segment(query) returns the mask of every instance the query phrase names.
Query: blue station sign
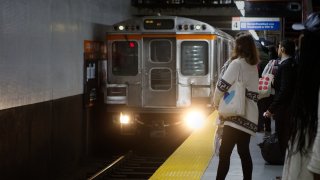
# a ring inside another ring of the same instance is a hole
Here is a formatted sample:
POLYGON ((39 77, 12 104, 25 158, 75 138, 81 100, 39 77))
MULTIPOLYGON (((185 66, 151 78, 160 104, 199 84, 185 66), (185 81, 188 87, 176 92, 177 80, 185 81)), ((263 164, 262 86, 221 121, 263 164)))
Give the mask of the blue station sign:
POLYGON ((280 30, 280 18, 262 18, 244 17, 233 17, 232 20, 232 30, 271 30, 275 31, 280 30))

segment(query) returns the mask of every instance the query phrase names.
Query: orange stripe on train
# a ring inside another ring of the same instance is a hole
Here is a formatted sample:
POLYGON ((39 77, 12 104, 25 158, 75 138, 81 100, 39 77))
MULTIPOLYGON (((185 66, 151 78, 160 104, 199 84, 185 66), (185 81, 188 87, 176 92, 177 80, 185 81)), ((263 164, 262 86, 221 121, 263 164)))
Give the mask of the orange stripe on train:
POLYGON ((179 40, 184 39, 203 39, 212 40, 216 39, 217 36, 212 34, 152 34, 134 35, 130 35, 118 34, 116 35, 107 35, 107 39, 110 40, 140 40, 143 38, 175 38, 179 40))

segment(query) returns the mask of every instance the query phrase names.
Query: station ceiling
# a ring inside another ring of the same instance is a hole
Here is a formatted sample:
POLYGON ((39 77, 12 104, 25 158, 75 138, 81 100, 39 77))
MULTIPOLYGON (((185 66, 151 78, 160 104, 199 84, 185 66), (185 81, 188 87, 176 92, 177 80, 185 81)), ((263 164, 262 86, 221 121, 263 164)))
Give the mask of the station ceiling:
POLYGON ((149 0, 142 1, 136 0, 132 0, 132 13, 137 16, 156 15, 160 14, 165 15, 182 16, 200 20, 219 28, 228 33, 232 34, 237 33, 231 30, 232 17, 240 17, 244 15, 246 17, 276 17, 287 18, 289 23, 292 22, 297 22, 301 21, 302 7, 301 0, 231 0, 227 1, 223 0, 170 0, 165 1, 149 0), (212 4, 212 2, 218 2, 221 4, 212 4), (141 4, 137 4, 137 1, 142 2, 141 4), (147 4, 143 4, 143 2, 147 2, 147 4), (221 2, 229 2, 223 4, 221 2), (187 2, 190 4, 185 4, 187 2))

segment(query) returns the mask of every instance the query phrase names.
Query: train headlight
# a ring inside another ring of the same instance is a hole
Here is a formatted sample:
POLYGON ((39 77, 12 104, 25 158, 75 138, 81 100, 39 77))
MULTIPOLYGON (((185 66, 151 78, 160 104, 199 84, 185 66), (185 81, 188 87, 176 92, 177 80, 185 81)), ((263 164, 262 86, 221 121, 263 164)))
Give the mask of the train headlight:
POLYGON ((120 113, 120 123, 123 124, 129 124, 130 122, 130 116, 126 114, 120 113))
POLYGON ((124 26, 122 25, 121 25, 118 27, 120 31, 124 30, 124 26))
POLYGON ((196 30, 200 30, 201 28, 201 26, 200 25, 196 25, 195 28, 196 30))
POLYGON ((192 110, 188 112, 187 113, 184 118, 184 120, 187 126, 192 129, 197 129, 201 128, 204 124, 206 117, 205 113, 199 110, 192 110))

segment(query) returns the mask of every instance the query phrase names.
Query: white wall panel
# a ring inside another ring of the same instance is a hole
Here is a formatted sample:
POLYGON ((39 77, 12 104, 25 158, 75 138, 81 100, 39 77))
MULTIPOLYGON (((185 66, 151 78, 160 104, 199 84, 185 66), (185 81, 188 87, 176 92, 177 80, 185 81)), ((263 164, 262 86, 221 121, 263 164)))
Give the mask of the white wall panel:
POLYGON ((13 107, 66 97, 83 93, 83 41, 87 39, 92 40, 103 40, 105 27, 112 24, 126 19, 130 17, 130 0, 0 0, 0 110, 13 107))

